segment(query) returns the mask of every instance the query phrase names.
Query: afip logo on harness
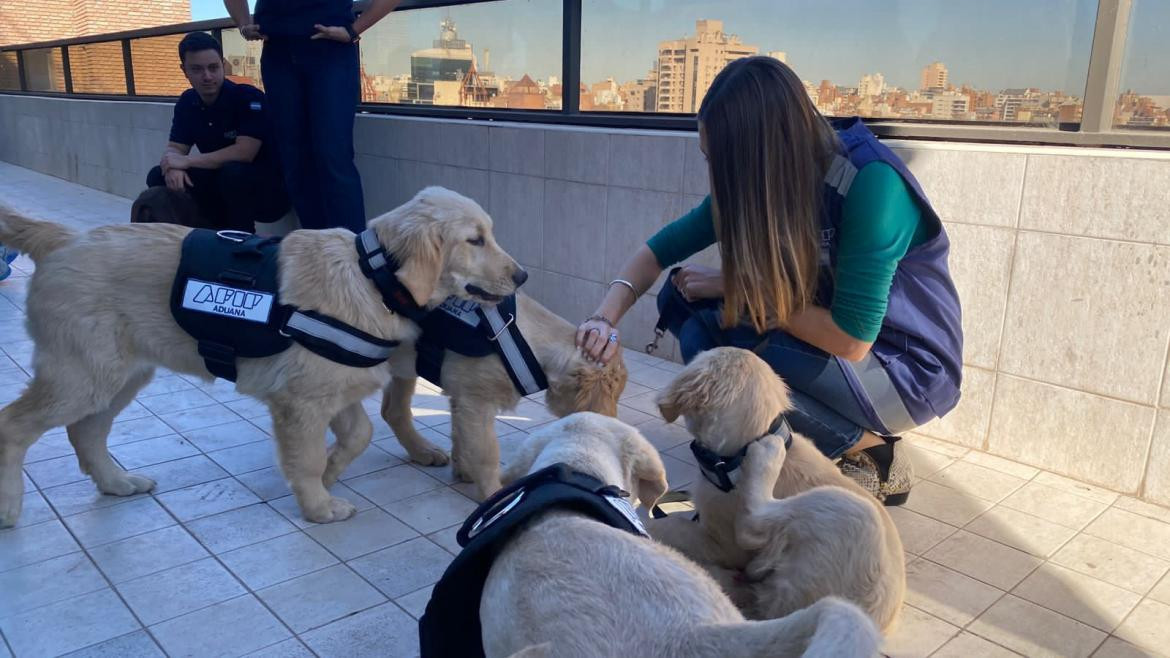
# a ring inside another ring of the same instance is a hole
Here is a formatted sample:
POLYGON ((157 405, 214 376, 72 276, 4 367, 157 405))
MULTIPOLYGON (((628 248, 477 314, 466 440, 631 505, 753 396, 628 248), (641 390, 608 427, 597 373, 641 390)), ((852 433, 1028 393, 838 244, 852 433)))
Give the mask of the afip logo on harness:
POLYGON ((273 302, 274 294, 240 289, 212 282, 204 281, 192 278, 187 280, 183 296, 182 308, 259 323, 267 323, 273 302))
POLYGON ((472 327, 478 326, 480 320, 476 312, 479 308, 479 304, 473 301, 467 300, 462 300, 455 296, 451 296, 446 299, 438 308, 446 313, 472 327))

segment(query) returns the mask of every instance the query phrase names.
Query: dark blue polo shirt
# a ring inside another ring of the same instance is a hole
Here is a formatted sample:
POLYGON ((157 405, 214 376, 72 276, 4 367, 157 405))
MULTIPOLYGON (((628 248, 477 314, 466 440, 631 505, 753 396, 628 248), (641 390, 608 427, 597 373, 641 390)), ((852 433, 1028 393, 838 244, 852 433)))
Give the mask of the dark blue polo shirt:
POLYGON ((313 25, 320 24, 327 26, 344 26, 354 23, 354 14, 351 0, 257 0, 254 17, 262 33, 270 37, 305 37, 317 33, 313 25))
POLYGON ((262 141, 262 146, 253 163, 262 164, 274 162, 266 110, 264 93, 251 85, 235 83, 225 79, 218 97, 212 105, 206 106, 194 89, 187 89, 176 104, 169 138, 171 142, 196 146, 201 153, 209 153, 233 145, 238 135, 252 137, 262 141))

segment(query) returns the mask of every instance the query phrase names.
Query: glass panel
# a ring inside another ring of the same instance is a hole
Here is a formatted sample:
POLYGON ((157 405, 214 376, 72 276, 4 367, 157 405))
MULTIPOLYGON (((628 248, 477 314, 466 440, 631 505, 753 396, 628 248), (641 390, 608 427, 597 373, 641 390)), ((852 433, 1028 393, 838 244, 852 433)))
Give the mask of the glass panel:
POLYGON ((584 87, 580 110, 694 114, 716 74, 731 60, 750 55, 770 55, 788 63, 805 82, 806 89, 824 114, 907 120, 1001 122, 1050 127, 1078 116, 1084 91, 1097 2, 1093 0, 988 0, 966 3, 931 0, 840 0, 830 4, 768 0, 583 0, 581 77, 584 87))
POLYGON ((20 87, 17 52, 0 52, 0 89, 11 90, 19 90, 20 87))
POLYGON ((121 41, 72 46, 68 47, 73 92, 80 94, 127 94, 121 41))
POLYGON ((562 0, 502 0, 461 6, 395 12, 365 33, 360 43, 362 60, 362 98, 364 102, 525 109, 560 109, 561 103, 562 0))
POLYGON ((46 48, 44 49, 27 50, 23 52, 23 63, 28 91, 48 91, 65 92, 65 80, 63 64, 60 48, 46 48))
POLYGON ((228 78, 237 83, 249 84, 263 89, 260 70, 260 60, 263 42, 258 40, 252 41, 245 40, 236 29, 224 29, 222 34, 225 62, 225 73, 228 78))
POLYGON ((1121 92, 1114 116, 1114 127, 1132 129, 1170 129, 1170 3, 1165 0, 1134 0, 1120 86, 1121 92))
POLYGON ((163 36, 131 40, 131 49, 135 92, 139 95, 178 96, 190 87, 181 70, 177 46, 185 34, 163 36))

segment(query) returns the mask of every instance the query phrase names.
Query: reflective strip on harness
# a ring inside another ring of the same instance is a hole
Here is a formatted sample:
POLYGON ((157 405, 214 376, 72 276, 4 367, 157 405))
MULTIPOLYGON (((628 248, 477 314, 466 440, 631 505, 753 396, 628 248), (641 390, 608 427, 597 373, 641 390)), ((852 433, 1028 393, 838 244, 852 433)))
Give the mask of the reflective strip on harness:
POLYGON ((322 321, 310 317, 299 311, 294 311, 287 322, 286 327, 291 328, 332 344, 340 349, 368 359, 383 361, 389 358, 394 346, 378 345, 344 330, 330 325, 322 321))
POLYGON ((361 240, 368 254, 372 254, 368 260, 371 266, 376 269, 384 267, 387 263, 382 253, 376 253, 382 248, 373 229, 368 229, 361 233, 361 240))
POLYGON ((532 395, 544 389, 530 368, 512 332, 518 331, 514 317, 506 322, 501 316, 497 308, 492 307, 487 309, 480 309, 483 316, 491 329, 505 362, 505 366, 512 372, 524 395, 532 395))

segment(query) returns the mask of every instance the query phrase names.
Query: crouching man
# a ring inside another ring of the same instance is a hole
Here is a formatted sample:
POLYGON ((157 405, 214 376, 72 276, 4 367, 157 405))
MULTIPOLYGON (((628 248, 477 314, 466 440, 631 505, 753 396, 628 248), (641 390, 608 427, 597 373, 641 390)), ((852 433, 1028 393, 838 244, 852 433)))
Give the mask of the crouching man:
POLYGON ((272 145, 268 144, 268 127, 264 94, 255 87, 226 80, 221 44, 206 32, 194 32, 185 36, 178 46, 181 68, 192 88, 183 93, 175 107, 169 141, 159 166, 153 167, 147 178, 148 189, 135 204, 132 221, 159 221, 211 228, 255 231, 255 222, 275 222, 290 210, 290 204, 272 145), (198 153, 191 153, 192 146, 198 147, 198 153))

